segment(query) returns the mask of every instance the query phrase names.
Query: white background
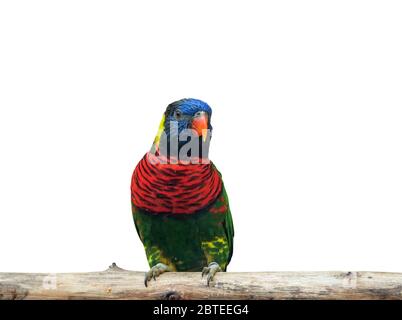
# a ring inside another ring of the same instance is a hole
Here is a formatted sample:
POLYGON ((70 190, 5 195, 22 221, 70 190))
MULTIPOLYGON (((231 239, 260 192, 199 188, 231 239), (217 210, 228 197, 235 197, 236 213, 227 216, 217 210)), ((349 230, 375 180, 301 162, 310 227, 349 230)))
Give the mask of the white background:
POLYGON ((60 272, 103 270, 114 261, 126 269, 143 270, 148 268, 142 246, 132 222, 129 190, 131 175, 136 163, 150 147, 163 112, 168 103, 186 97, 202 98, 213 107, 214 135, 210 157, 222 172, 231 202, 236 234, 234 255, 229 271, 310 270, 366 270, 401 271, 402 175, 402 5, 400 1, 137 1, 1 1, 0 7, 0 271, 60 272))

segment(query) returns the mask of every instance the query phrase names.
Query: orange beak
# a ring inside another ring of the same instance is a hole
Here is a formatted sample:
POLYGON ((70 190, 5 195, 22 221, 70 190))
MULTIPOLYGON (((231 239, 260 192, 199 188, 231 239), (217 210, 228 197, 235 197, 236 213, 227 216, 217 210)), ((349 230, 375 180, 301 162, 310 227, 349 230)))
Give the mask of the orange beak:
POLYGON ((208 114, 203 112, 199 115, 196 116, 192 121, 192 129, 195 130, 198 135, 198 136, 202 136, 204 142, 206 142, 208 131, 208 114))

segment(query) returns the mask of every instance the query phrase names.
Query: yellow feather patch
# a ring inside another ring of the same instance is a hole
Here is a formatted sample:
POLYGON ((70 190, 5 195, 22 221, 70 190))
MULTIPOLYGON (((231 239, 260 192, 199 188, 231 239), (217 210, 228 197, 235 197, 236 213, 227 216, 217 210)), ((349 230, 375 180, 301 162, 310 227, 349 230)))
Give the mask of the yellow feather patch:
POLYGON ((153 246, 149 248, 146 246, 144 246, 147 254, 147 259, 150 266, 151 267, 152 267, 158 263, 162 263, 168 266, 171 272, 172 271, 176 271, 176 267, 175 266, 170 259, 166 258, 158 247, 154 246, 153 246))
POLYGON ((159 126, 157 134, 154 140, 154 146, 157 150, 159 147, 159 145, 162 134, 164 132, 165 120, 165 114, 164 114, 160 123, 159 126))

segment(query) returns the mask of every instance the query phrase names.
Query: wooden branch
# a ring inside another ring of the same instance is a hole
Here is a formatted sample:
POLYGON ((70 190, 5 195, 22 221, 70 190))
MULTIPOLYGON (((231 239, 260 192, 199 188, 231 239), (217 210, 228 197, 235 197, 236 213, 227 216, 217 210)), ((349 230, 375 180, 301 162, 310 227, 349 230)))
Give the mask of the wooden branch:
POLYGON ((246 273, 218 273, 210 287, 206 287, 206 280, 201 278, 201 273, 166 273, 162 275, 155 281, 151 281, 148 287, 144 287, 144 272, 136 272, 124 270, 114 264, 107 270, 102 272, 80 273, 43 274, 29 273, 0 273, 0 299, 316 299, 402 299, 402 273, 362 272, 268 272, 246 273))

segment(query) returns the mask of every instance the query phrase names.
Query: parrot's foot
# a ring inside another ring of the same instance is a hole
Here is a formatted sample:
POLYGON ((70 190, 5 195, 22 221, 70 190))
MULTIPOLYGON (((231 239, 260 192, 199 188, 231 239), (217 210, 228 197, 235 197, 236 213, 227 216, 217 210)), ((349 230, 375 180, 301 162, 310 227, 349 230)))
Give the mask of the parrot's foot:
POLYGON ((216 273, 222 271, 219 265, 215 262, 211 262, 208 266, 209 267, 204 267, 202 271, 202 276, 203 278, 206 274, 207 276, 207 286, 209 286, 209 284, 213 279, 216 273))
POLYGON ((162 263, 159 263, 154 266, 146 273, 145 272, 145 276, 144 283, 146 288, 148 286, 148 282, 152 279, 156 280, 156 276, 157 277, 163 273, 169 271, 169 267, 166 265, 162 263))

